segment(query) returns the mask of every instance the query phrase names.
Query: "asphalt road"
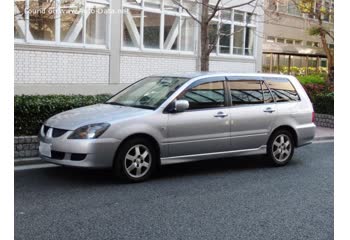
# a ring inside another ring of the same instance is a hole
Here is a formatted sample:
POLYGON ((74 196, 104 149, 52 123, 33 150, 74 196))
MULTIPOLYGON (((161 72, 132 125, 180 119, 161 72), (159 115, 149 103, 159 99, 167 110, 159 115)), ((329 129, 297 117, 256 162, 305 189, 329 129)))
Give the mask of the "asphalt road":
POLYGON ((333 238, 333 143, 312 144, 297 150, 292 162, 286 167, 274 168, 261 157, 250 157, 199 162, 164 167, 159 175, 147 182, 136 184, 125 184, 114 179, 108 170, 92 170, 72 169, 61 167, 34 169, 15 172, 15 239, 85 239, 205 239, 242 239, 246 240, 259 239, 322 239, 329 240, 333 238))

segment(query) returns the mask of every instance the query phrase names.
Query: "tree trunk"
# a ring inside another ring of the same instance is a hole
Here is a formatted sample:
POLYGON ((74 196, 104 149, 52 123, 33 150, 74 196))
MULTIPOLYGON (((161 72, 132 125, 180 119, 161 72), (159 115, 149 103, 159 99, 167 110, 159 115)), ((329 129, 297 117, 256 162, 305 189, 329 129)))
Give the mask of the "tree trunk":
POLYGON ((207 5, 209 4, 209 0, 203 0, 202 8, 201 25, 201 54, 200 59, 201 67, 201 71, 209 71, 209 54, 210 56, 209 47, 209 40, 208 29, 209 25, 208 18, 208 9, 207 5))
POLYGON ((326 39, 326 36, 324 32, 322 30, 320 34, 320 35, 323 48, 326 54, 328 62, 328 75, 326 81, 328 82, 332 81, 333 83, 334 77, 334 73, 333 75, 334 69, 334 58, 333 54, 328 46, 326 39))

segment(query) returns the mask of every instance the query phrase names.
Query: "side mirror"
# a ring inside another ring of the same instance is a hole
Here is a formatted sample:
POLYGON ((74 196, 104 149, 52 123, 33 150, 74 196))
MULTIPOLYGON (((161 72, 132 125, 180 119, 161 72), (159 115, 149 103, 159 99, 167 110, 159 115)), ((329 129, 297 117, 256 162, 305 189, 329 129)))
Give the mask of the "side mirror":
POLYGON ((189 108, 189 102, 186 100, 176 100, 175 103, 175 109, 174 107, 175 112, 183 112, 189 108))

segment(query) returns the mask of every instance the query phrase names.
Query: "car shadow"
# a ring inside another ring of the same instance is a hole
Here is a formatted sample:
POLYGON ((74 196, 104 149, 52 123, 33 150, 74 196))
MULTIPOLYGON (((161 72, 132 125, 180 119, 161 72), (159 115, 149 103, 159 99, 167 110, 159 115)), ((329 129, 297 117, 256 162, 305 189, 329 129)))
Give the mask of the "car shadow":
MULTIPOLYGON (((245 171, 252 171, 267 168, 275 168, 267 159, 262 156, 247 156, 245 157, 240 157, 220 159, 214 159, 162 166, 152 178, 150 181, 157 181, 161 180, 206 175, 224 174, 245 171)), ((69 167, 57 166, 59 167, 42 168, 29 171, 25 171, 15 172, 15 183, 20 180, 21 175, 29 175, 30 178, 35 178, 34 183, 54 186, 67 185, 92 186, 111 185, 127 183, 114 177, 112 171, 108 169, 88 169, 69 167)), ((288 165, 292 165, 299 164, 298 159, 294 159, 288 165)))

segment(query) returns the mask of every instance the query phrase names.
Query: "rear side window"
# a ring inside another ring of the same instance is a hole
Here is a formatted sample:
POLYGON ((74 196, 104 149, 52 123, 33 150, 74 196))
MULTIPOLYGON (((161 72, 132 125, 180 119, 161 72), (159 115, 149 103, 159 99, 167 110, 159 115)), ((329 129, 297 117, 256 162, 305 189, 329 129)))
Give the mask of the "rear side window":
POLYGON ((211 82, 203 83, 192 88, 186 90, 178 96, 178 100, 179 99, 189 100, 189 109, 201 109, 221 107, 225 106, 225 100, 224 81, 218 81, 216 82, 211 82))
POLYGON ((268 85, 274 98, 275 98, 276 102, 287 102, 296 101, 300 100, 299 96, 297 92, 294 87, 288 79, 282 78, 273 78, 271 79, 264 80, 268 85))
POLYGON ((264 100, 262 90, 261 82, 256 80, 233 80, 228 82, 230 90, 232 102, 233 105, 248 104, 260 104, 264 103, 264 100))

